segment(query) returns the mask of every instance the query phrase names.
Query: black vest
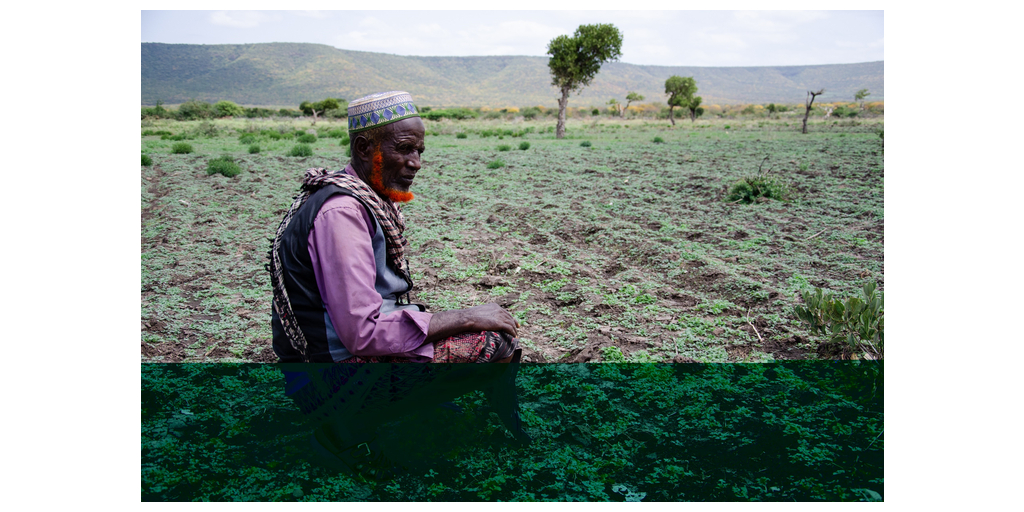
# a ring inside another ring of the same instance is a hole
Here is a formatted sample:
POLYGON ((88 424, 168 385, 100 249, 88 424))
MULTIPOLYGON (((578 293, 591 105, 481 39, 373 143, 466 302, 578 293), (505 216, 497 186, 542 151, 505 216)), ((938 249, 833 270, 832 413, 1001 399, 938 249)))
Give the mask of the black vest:
MULTIPOLYGON (((326 185, 311 195, 293 216, 282 237, 279 255, 286 289, 295 319, 306 339, 309 362, 333 362, 328 343, 328 332, 322 298, 316 282, 308 245, 308 237, 314 221, 325 201, 336 194, 342 194, 354 197, 365 207, 380 229, 380 223, 369 206, 349 191, 335 185, 326 185)), ((275 311, 272 316, 273 348, 282 363, 302 362, 300 354, 293 349, 285 334, 278 315, 275 311)))

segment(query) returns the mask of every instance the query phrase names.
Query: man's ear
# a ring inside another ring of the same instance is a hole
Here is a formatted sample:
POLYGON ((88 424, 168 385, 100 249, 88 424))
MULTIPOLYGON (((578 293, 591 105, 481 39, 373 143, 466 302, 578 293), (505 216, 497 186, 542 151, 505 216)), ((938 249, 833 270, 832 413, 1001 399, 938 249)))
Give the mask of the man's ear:
POLYGON ((373 152, 373 147, 369 140, 363 134, 357 134, 353 140, 353 156, 357 158, 366 164, 370 164, 372 162, 373 152))

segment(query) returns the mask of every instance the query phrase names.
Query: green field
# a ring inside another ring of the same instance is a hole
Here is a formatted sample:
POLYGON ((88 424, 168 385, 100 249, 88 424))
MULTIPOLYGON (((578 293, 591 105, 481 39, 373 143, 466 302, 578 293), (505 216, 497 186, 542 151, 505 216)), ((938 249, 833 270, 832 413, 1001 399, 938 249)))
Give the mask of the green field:
MULTIPOLYGON (((800 291, 821 287, 845 297, 857 294, 865 282, 875 282, 884 290, 884 177, 882 119, 812 121, 809 134, 799 134, 799 121, 760 119, 681 120, 674 129, 665 121, 571 120, 566 140, 553 138, 554 121, 507 121, 427 122, 427 150, 413 190, 418 197, 405 207, 415 288, 412 298, 435 311, 497 301, 518 317, 526 362, 644 361, 752 362, 840 357, 842 352, 807 331, 793 312, 800 291), (767 155, 764 167, 791 189, 788 202, 727 203, 726 190, 739 178, 754 175, 767 155)), ((162 140, 159 135, 142 135, 142 152, 153 160, 141 169, 142 362, 272 361, 270 322, 271 291, 265 265, 269 242, 307 167, 342 168, 347 148, 326 134, 345 123, 318 122, 312 157, 287 157, 297 140, 260 134, 312 129, 307 120, 220 120, 211 122, 144 121, 143 133, 165 131, 187 140, 162 140), (243 171, 233 178, 207 174, 207 161, 225 154, 232 155, 243 171), (193 153, 172 154, 175 142, 190 144, 193 153)))

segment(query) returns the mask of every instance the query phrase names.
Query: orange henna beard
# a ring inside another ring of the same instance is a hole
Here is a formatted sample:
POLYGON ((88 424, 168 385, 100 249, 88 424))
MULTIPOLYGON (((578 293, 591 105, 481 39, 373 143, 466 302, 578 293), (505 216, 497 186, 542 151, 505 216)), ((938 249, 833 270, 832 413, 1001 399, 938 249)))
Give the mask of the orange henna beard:
POLYGON ((406 191, 401 191, 386 187, 382 182, 383 157, 379 144, 373 154, 370 177, 371 185, 375 191, 394 202, 399 203, 410 202, 414 197, 413 193, 406 191))

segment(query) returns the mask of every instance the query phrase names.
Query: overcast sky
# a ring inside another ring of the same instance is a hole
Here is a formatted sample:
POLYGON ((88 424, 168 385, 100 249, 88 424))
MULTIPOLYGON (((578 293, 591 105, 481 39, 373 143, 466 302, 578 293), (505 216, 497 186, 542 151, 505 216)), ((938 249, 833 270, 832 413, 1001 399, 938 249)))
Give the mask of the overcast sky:
POLYGON ((750 66, 854 63, 884 60, 883 11, 142 11, 141 42, 208 44, 231 44, 273 42, 303 42, 324 44, 343 49, 420 56, 545 55, 548 41, 559 35, 572 33, 579 24, 612 23, 624 34, 621 62, 635 64, 693 66, 750 66))

